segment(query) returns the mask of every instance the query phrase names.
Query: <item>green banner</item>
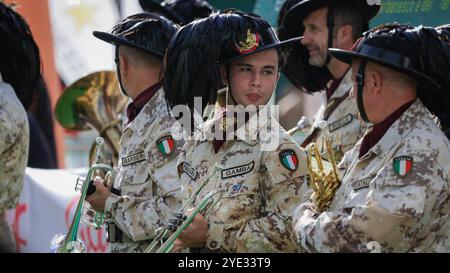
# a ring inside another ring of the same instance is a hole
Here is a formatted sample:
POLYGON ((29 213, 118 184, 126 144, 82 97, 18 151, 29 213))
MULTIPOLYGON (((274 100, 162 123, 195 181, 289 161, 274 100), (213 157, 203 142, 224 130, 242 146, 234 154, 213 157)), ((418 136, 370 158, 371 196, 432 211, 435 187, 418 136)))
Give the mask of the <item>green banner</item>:
POLYGON ((418 25, 437 26, 450 23, 450 0, 381 0, 382 8, 380 13, 373 21, 371 25, 374 26, 384 23, 390 22, 409 23, 416 26, 418 25))

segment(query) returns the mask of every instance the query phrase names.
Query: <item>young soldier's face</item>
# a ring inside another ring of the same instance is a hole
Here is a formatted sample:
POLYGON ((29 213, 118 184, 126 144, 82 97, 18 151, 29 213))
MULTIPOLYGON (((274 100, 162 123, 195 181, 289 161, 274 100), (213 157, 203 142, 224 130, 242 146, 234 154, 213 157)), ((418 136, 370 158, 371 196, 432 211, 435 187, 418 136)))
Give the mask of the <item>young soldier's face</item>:
POLYGON ((230 81, 228 84, 237 105, 242 105, 244 106, 253 105, 257 106, 266 104, 272 95, 279 78, 278 65, 278 54, 276 49, 270 49, 243 58, 233 62, 230 65, 229 72, 230 74, 228 79, 226 76, 226 70, 222 68, 222 77, 225 82, 230 81))
POLYGON ((309 52, 309 61, 310 65, 320 67, 324 66, 326 64, 328 48, 328 30, 326 16, 328 11, 328 7, 324 7, 313 12, 306 17, 303 22, 304 29, 303 38, 300 42, 305 46, 306 46, 309 52))

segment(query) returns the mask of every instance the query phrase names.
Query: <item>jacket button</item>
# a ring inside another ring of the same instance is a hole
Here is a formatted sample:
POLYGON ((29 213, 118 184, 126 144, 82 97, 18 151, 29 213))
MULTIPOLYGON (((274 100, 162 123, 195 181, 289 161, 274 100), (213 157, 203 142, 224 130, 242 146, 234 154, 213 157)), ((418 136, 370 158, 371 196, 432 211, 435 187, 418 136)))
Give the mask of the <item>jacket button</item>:
POLYGON ((217 242, 215 241, 211 241, 210 244, 209 244, 212 249, 215 249, 217 246, 217 242))

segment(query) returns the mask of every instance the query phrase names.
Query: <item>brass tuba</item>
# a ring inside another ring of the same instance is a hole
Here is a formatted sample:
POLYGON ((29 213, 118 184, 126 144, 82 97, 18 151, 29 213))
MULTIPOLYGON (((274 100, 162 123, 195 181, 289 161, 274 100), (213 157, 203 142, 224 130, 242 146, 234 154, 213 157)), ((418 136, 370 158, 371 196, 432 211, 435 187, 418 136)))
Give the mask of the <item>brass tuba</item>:
MULTIPOLYGON (((63 93, 59 98, 55 110, 55 116, 58 121, 65 129, 81 131, 95 129, 106 141, 108 148, 112 154, 111 160, 116 167, 119 154, 119 142, 122 131, 121 116, 127 103, 128 98, 121 93, 115 73, 112 71, 101 71, 90 74, 78 80, 65 89, 63 93)), ((89 162, 93 162, 95 150, 95 142, 91 149, 89 162)))
POLYGON ((215 174, 221 170, 223 170, 223 166, 217 163, 213 171, 189 198, 175 215, 166 226, 160 228, 156 231, 156 235, 152 242, 144 252, 147 253, 169 253, 173 250, 174 246, 173 244, 178 237, 193 220, 195 216, 199 213, 205 216, 209 214, 219 201, 220 201, 225 190, 215 189, 208 193, 192 211, 189 216, 185 217, 185 213, 192 205, 199 193, 215 174))
POLYGON ((327 165, 323 160, 316 143, 311 143, 306 147, 307 155, 307 166, 310 176, 313 193, 311 197, 315 204, 317 209, 317 212, 320 213, 328 209, 332 201, 335 194, 341 183, 331 142, 329 138, 325 137, 324 141, 325 141, 326 150, 329 155, 330 162, 327 165), (316 160, 312 160, 314 156, 316 160))
POLYGON ((105 221, 105 215, 102 213, 96 212, 86 206, 89 204, 84 202, 86 197, 96 191, 93 182, 94 176, 100 172, 107 174, 105 180, 112 179, 113 181, 115 174, 113 169, 110 165, 99 163, 100 151, 104 143, 104 139, 100 137, 97 137, 96 142, 96 158, 92 164, 85 179, 78 179, 75 188, 76 191, 80 191, 81 195, 69 230, 67 234, 59 234, 54 236, 51 242, 51 252, 56 253, 86 253, 87 249, 85 244, 78 236, 78 230, 80 221, 97 229, 101 228, 105 221))

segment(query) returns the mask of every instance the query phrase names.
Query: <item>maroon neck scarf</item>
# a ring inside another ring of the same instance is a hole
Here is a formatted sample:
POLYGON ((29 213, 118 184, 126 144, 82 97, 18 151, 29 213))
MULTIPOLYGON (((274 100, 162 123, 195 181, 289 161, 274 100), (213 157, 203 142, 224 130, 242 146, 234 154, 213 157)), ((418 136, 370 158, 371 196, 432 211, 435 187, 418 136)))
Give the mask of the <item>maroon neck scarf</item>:
POLYGON ((142 92, 137 96, 135 100, 128 105, 127 110, 128 123, 131 123, 136 117, 140 112, 146 104, 157 92, 161 87, 163 83, 162 81, 161 81, 151 86, 142 92))
POLYGON ((363 156, 375 145, 376 145, 385 134, 392 124, 413 104, 415 100, 413 100, 403 105, 395 111, 388 117, 380 123, 374 125, 372 130, 367 134, 365 136, 362 142, 359 153, 359 159, 363 156))

